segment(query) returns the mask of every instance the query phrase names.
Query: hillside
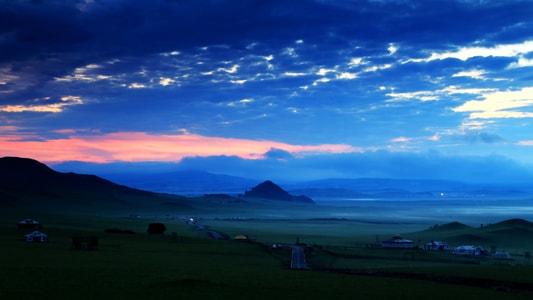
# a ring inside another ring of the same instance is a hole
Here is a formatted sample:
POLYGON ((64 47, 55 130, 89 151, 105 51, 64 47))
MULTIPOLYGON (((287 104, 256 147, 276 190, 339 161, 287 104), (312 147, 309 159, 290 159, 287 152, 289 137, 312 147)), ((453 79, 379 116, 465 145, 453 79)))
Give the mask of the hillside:
POLYGON ((498 223, 479 226, 480 227, 473 227, 457 222, 453 222, 445 224, 433 226, 427 230, 406 234, 410 238, 418 240, 442 240, 448 242, 449 246, 470 245, 477 245, 489 248, 494 246, 498 249, 513 249, 511 250, 533 247, 533 223, 523 219, 509 219, 498 223))
MULTIPOLYGON (((5 157, 0 159, 0 204, 12 206, 22 206, 46 209, 72 210, 89 207, 94 208, 104 207, 113 208, 130 208, 142 206, 162 205, 166 200, 159 195, 154 193, 131 188, 113 183, 109 181, 93 175, 87 175, 56 172, 45 165, 33 159, 13 157, 5 157)), ((172 200, 179 200, 177 196, 172 200)))
POLYGON ((245 192, 242 197, 245 198, 256 198, 273 200, 280 201, 296 202, 307 203, 315 203, 311 198, 301 195, 302 196, 295 196, 290 194, 277 185, 268 180, 264 182, 245 192))
POLYGON ((472 227, 462 223, 458 222, 451 222, 446 224, 435 226, 430 230, 433 232, 449 232, 456 231, 473 229, 472 227))

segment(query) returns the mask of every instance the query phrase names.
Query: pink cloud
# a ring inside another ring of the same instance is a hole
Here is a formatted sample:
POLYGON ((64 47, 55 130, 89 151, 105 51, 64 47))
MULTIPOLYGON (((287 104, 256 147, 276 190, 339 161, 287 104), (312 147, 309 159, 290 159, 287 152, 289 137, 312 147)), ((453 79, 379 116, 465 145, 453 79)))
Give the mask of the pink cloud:
POLYGON ((525 141, 519 141, 517 144, 521 146, 533 146, 533 140, 529 140, 525 141))
MULTIPOLYGON (((57 162, 73 160, 100 163, 115 161, 179 161, 185 157, 202 156, 214 156, 221 155, 236 156, 246 159, 261 159, 266 152, 273 148, 284 150, 299 156, 317 153, 334 153, 361 152, 361 149, 345 144, 296 145, 272 141, 213 137, 209 137, 191 134, 165 135, 156 135, 143 132, 119 132, 102 135, 73 135, 62 139, 44 140, 30 140, 26 137, 16 136, 0 136, 0 156, 12 156, 29 157, 45 162, 57 162)), ((71 130, 55 131, 70 134, 71 130)))

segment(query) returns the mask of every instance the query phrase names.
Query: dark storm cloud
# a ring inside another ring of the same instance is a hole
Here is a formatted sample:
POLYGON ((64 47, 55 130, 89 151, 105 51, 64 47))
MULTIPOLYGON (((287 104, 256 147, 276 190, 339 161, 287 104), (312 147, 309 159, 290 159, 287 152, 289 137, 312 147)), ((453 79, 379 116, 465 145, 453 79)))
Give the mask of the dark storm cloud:
POLYGON ((481 32, 495 32, 499 39, 509 39, 509 33, 528 27, 517 23, 529 23, 533 10, 527 2, 516 2, 510 1, 480 8, 469 4, 449 1, 415 1, 412 5, 394 1, 388 2, 342 1, 346 5, 340 6, 333 1, 191 1, 149 1, 131 0, 127 1, 106 1, 90 3, 82 7, 83 2, 63 1, 33 3, 25 2, 1 1, 0 24, 2 61, 58 54, 67 54, 62 59, 69 59, 75 65, 97 57, 101 60, 118 56, 140 55, 219 44, 227 44, 233 47, 241 48, 255 41, 271 44, 288 43, 298 38, 322 45, 321 56, 328 57, 325 44, 332 51, 349 45, 353 42, 378 45, 395 41, 412 42, 416 44, 472 42, 484 36, 481 32))
MULTIPOLYGON (((399 41, 403 44, 398 55, 414 54, 429 45, 439 48, 463 42, 472 42, 489 38, 495 39, 510 38, 508 33, 529 27, 533 7, 526 2, 509 1, 479 7, 469 2, 439 1, 329 1, 263 1, 259 0, 219 1, 210 0, 154 1, 129 0, 117 1, 0 1, 0 65, 13 76, 1 89, 14 91, 8 101, 20 102, 44 96, 45 91, 54 90, 49 84, 56 78, 72 74, 77 68, 120 58, 120 64, 109 64, 105 66, 109 75, 127 75, 131 80, 142 64, 163 70, 161 62, 153 58, 160 53, 176 50, 199 54, 199 47, 218 45, 226 47, 218 56, 210 49, 210 57, 216 57, 221 61, 235 59, 228 54, 237 55, 253 43, 258 44, 255 50, 267 55, 275 53, 279 65, 292 72, 309 71, 306 61, 316 65, 334 66, 351 55, 360 56, 381 51, 385 56, 388 43, 399 41), (298 58, 278 54, 285 46, 294 51, 298 58), (295 45, 296 40, 301 40, 305 44, 295 45), (490 32, 493 36, 485 36, 484 31, 490 32)), ((83 92, 90 93, 98 91, 98 87, 91 81, 91 89, 83 92)), ((302 85, 309 84, 309 78, 300 78, 302 85)), ((102 87, 102 92, 114 93, 108 88, 102 87)), ((298 80, 292 77, 293 86, 298 80)))

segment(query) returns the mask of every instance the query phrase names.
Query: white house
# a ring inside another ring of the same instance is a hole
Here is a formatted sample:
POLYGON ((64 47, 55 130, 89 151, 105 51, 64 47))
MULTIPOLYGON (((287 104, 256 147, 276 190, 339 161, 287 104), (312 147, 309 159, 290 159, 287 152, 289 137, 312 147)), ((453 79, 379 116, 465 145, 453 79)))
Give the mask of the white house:
POLYGON ((463 246, 460 246, 456 247, 452 253, 452 254, 464 256, 486 256, 488 252, 487 251, 487 250, 482 247, 478 246, 467 245, 463 246))
POLYGON ((392 239, 382 241, 382 248, 397 248, 401 249, 410 248, 414 248, 414 243, 412 240, 404 239, 398 234, 394 236, 393 235, 392 239))
POLYGON ((511 257, 509 252, 502 251, 498 251, 493 254, 493 259, 502 260, 511 260, 511 257))
POLYGON ((28 242, 37 242, 35 243, 42 242, 47 242, 48 240, 48 235, 44 233, 37 231, 35 231, 31 233, 25 235, 25 241, 28 242))
POLYGON ((451 249, 446 242, 442 241, 431 241, 425 245, 425 249, 427 250, 440 251, 450 251, 451 249))

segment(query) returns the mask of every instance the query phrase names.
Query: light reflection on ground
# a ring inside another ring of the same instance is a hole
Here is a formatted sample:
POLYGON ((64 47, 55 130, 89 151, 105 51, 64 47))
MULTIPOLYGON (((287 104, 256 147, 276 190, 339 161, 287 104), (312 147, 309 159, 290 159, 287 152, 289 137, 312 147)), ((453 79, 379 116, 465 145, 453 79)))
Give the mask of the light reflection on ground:
POLYGON ((481 223, 495 223, 503 220, 517 218, 533 221, 533 200, 529 199, 512 200, 500 199, 457 199, 441 201, 437 200, 395 201, 373 200, 366 199, 361 201, 357 200, 345 201, 317 201, 318 204, 330 207, 323 212, 329 211, 331 217, 340 218, 398 222, 443 223, 456 221, 471 225, 478 225, 481 223))

